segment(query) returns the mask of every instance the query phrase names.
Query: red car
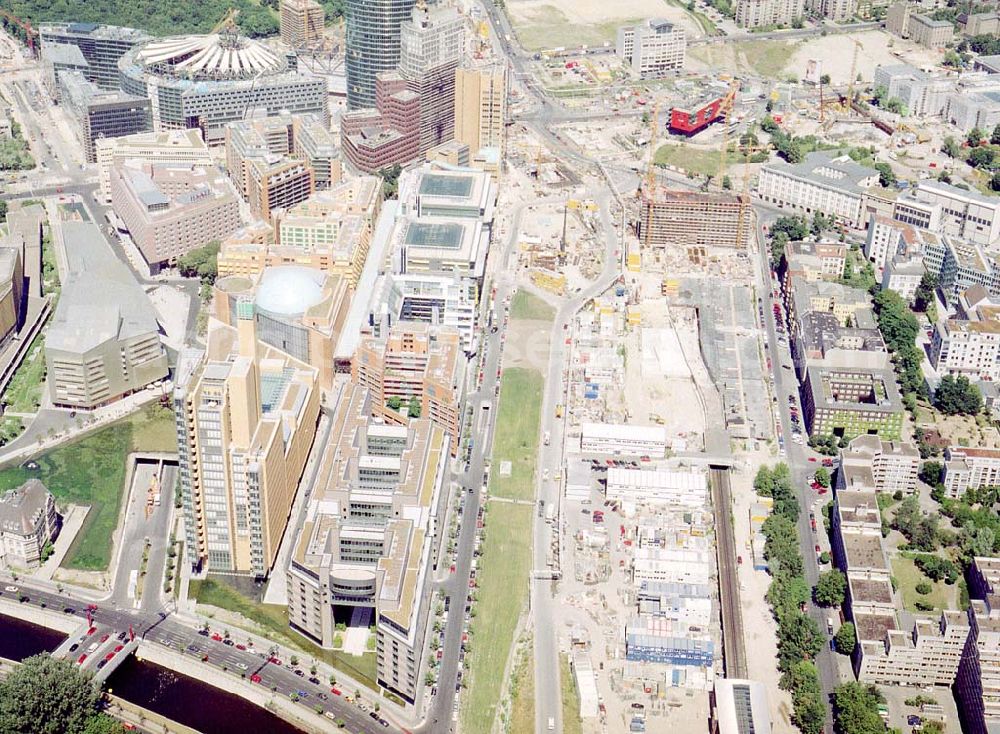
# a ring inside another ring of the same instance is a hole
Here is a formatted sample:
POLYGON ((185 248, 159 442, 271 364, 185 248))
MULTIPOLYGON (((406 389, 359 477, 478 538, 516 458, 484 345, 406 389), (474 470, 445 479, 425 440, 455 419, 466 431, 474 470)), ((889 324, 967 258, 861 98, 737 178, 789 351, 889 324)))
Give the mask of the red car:
POLYGON ((817 554, 821 552, 821 549, 819 545, 817 545, 819 544, 815 545, 815 551, 817 554))
POLYGON ((215 641, 220 642, 223 640, 222 636, 217 633, 215 633, 211 635, 211 639, 215 641))
POLYGON ((85 654, 81 654, 83 655, 80 655, 77 661, 78 664, 82 665, 88 656, 85 654))
POLYGON ((113 653, 117 653, 123 650, 123 646, 121 645, 117 645, 114 649, 113 653))
POLYGON ((809 457, 808 460, 810 462, 814 462, 814 463, 818 460, 814 457, 809 457))
POLYGON ((825 488, 821 488, 817 491, 820 495, 824 495, 829 491, 825 488))
POLYGON ((115 656, 115 652, 110 652, 112 653, 108 653, 105 657, 105 661, 109 661, 113 659, 115 656))
POLYGON ((822 465, 825 467, 832 467, 834 463, 832 458, 826 458, 822 460, 822 465))
POLYGON ((333 687, 329 690, 335 695, 340 696, 342 695, 340 689, 336 688, 337 687, 333 687))
POLYGON ((98 610, 98 606, 95 604, 89 604, 87 608, 88 610, 92 612, 96 612, 98 610))
POLYGON ((279 659, 275 657, 272 657, 267 661, 275 665, 281 666, 283 662, 279 659))
POLYGON ((241 644, 236 644, 235 646, 237 650, 244 651, 247 649, 245 645, 241 644))
POLYGON ((102 643, 106 642, 109 638, 110 636, 109 634, 105 634, 100 638, 99 642, 102 643))
POLYGON ((261 678, 259 674, 252 674, 250 677, 251 682, 254 683, 259 683, 261 682, 261 678))
POLYGON ((96 626, 91 626, 88 630, 86 634, 88 636, 93 635, 97 630, 96 626))

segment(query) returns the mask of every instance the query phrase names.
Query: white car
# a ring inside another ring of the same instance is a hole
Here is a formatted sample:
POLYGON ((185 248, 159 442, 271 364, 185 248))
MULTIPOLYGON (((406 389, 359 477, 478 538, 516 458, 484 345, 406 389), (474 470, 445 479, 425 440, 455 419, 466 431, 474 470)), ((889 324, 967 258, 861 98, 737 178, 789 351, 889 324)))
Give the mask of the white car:
POLYGON ((13 593, 15 593, 19 591, 18 587, 9 585, 5 587, 5 591, 13 593))

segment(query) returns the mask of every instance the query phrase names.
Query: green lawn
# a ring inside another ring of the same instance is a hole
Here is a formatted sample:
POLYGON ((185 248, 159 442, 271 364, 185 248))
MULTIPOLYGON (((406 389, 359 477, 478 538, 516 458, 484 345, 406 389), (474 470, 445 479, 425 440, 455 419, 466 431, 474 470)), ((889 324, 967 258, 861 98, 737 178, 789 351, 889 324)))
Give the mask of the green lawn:
POLYGON ((584 45, 598 46, 606 42, 614 42, 618 26, 633 25, 643 19, 621 19, 602 23, 590 24, 576 23, 557 7, 548 4, 535 6, 530 9, 520 9, 510 15, 518 38, 523 46, 530 51, 553 49, 560 46, 573 47, 584 45))
POLYGON ((720 158, 718 149, 701 149, 682 144, 663 144, 656 150, 655 163, 661 166, 675 166, 696 175, 713 176, 718 175, 720 158))
POLYGON ((465 680, 470 688, 462 698, 461 718, 462 730, 470 732, 489 732, 496 716, 501 687, 518 619, 525 607, 531 566, 531 526, 534 509, 529 506, 495 502, 490 504, 484 550, 480 565, 477 613, 471 627, 472 646, 469 673, 465 680))
POLYGON ((568 655, 560 654, 560 685, 562 697, 562 721, 564 734, 582 734, 582 720, 580 716, 580 705, 579 692, 577 688, 575 678, 570 665, 568 655))
POLYGON ((526 320, 554 320, 555 309, 539 297, 520 288, 511 301, 511 318, 526 320))
POLYGON ((3 397, 4 402, 9 410, 16 412, 32 413, 37 410, 41 402, 43 383, 45 377, 44 338, 40 333, 30 345, 23 361, 17 369, 12 378, 3 397))
POLYGON ((912 559, 901 557, 897 557, 892 560, 892 573, 903 599, 904 606, 906 610, 919 613, 914 603, 919 599, 934 605, 936 611, 950 608, 953 597, 953 589, 942 581, 932 582, 916 567, 912 559), (930 594, 924 595, 918 594, 915 588, 918 582, 926 581, 932 584, 932 590, 930 594))
POLYGON ((518 659, 512 675, 510 687, 511 703, 509 732, 533 732, 535 715, 534 704, 535 691, 534 684, 533 646, 529 643, 520 648, 518 659))
POLYGON ((51 231, 51 227, 46 226, 43 233, 42 250, 42 269, 43 295, 58 295, 61 288, 55 251, 52 242, 51 231))
POLYGON ((265 637, 298 649, 311 658, 322 660, 374 690, 379 690, 376 681, 376 661, 374 652, 369 652, 359 657, 321 648, 296 633, 289 627, 286 606, 263 604, 245 596, 235 589, 223 583, 210 578, 203 580, 192 580, 189 585, 189 597, 200 602, 238 613, 262 628, 265 637))
POLYGON ((0 469, 0 491, 15 487, 32 477, 40 479, 56 497, 58 501, 91 506, 85 522, 62 563, 67 568, 102 571, 107 569, 110 561, 111 545, 109 541, 117 525, 124 484, 127 454, 136 451, 176 451, 176 444, 173 412, 158 406, 151 406, 130 417, 87 435, 80 439, 33 457, 39 467, 32 472, 20 466, 0 469))
POLYGON ((493 496, 515 499, 531 500, 534 496, 534 478, 538 443, 543 384, 542 375, 536 370, 524 368, 511 368, 503 370, 495 436, 492 454, 492 464, 490 480, 490 492, 493 496), (500 464, 504 461, 511 461, 511 477, 500 477, 500 464))

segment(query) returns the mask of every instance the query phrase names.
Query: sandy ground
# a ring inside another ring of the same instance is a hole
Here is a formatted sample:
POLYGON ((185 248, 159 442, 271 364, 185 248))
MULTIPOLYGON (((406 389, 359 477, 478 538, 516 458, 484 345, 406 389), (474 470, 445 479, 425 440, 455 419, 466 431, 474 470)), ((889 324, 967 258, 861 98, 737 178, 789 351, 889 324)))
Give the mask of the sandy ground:
POLYGON ((596 0, 510 0, 506 7, 515 27, 530 47, 539 48, 551 48, 557 46, 610 41, 613 45, 617 26, 651 17, 661 17, 678 24, 686 29, 690 37, 699 37, 704 35, 698 23, 681 8, 667 4, 661 0, 622 0, 612 5, 596 0), (573 29, 587 28, 589 32, 584 34, 575 34, 573 29), (553 33, 538 35, 539 30, 551 28, 553 33))
POLYGON ((820 59, 824 62, 822 72, 830 75, 832 84, 848 84, 853 54, 853 44, 855 40, 863 45, 858 54, 856 74, 861 74, 863 82, 870 82, 878 66, 902 63, 900 59, 892 55, 889 45, 892 38, 887 34, 880 31, 846 35, 829 35, 808 41, 800 45, 784 69, 790 73, 805 69, 809 59, 820 59))

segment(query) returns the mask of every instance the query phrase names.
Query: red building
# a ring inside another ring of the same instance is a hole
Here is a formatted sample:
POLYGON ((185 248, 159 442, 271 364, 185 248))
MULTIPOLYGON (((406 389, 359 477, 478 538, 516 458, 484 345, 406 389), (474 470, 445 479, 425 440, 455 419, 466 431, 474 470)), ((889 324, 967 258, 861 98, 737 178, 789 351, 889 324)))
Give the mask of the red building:
POLYGON ((719 97, 704 101, 690 108, 676 107, 671 109, 669 128, 671 132, 691 136, 701 131, 721 116, 724 97, 719 97))

